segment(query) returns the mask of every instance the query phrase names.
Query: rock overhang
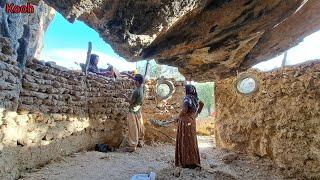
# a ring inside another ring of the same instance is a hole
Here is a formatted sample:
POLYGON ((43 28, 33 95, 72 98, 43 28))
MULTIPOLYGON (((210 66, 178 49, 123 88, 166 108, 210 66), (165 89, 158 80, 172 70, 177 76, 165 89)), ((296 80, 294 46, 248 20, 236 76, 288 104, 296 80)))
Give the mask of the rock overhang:
POLYGON ((149 0, 100 0, 96 1, 90 0, 44 0, 71 22, 78 19, 97 31, 104 40, 111 45, 118 54, 130 61, 137 61, 145 59, 156 59, 158 63, 178 67, 181 73, 198 81, 205 81, 224 78, 234 75, 249 68, 253 65, 273 57, 296 45, 306 36, 320 29, 320 13, 317 12, 320 7, 320 0, 261 0, 257 1, 253 0, 149 0))

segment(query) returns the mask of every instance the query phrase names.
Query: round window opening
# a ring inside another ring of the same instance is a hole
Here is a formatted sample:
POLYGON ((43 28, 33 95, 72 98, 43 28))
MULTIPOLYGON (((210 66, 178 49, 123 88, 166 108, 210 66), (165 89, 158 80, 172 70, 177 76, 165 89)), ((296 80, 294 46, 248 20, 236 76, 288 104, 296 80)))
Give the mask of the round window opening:
POLYGON ((174 92, 175 89, 173 83, 171 81, 167 80, 162 80, 158 82, 156 88, 156 93, 158 97, 162 100, 164 100, 170 98, 174 92))
POLYGON ((247 95, 249 95, 255 92, 258 88, 258 83, 255 78, 251 77, 243 77, 245 78, 240 78, 237 82, 236 87, 239 93, 247 95))
POLYGON ((170 87, 166 84, 160 84, 159 86, 158 84, 157 93, 161 98, 164 98, 170 94, 170 87))

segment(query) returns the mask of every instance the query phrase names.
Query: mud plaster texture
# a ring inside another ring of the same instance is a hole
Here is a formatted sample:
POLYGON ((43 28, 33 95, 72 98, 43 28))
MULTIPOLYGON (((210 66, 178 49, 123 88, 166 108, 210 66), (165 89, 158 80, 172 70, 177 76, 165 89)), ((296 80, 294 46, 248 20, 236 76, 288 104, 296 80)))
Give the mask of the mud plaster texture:
MULTIPOLYGON (((174 79, 164 79, 170 81, 171 81, 174 86, 174 90, 172 96, 165 100, 163 100, 157 96, 156 90, 157 88, 157 82, 159 82, 159 78, 155 80, 148 80, 145 85, 146 89, 145 99, 142 111, 144 121, 146 130, 145 133, 145 142, 148 144, 153 144, 154 142, 158 142, 175 143, 177 124, 172 123, 167 126, 163 127, 154 125, 155 124, 150 123, 150 119, 154 119, 160 121, 168 121, 178 117, 182 107, 183 100, 185 96, 185 92, 184 87, 185 82, 181 81, 177 81, 174 79)), ((214 117, 207 117, 205 118, 198 118, 196 122, 197 124, 197 133, 200 135, 213 135, 213 127, 214 117)))
POLYGON ((82 72, 71 71, 53 64, 43 62, 36 60, 31 60, 26 64, 26 68, 21 72, 14 57, 14 51, 9 40, 5 38, 0 38, 0 90, 0 98, 1 98, 0 109, 0 179, 7 179, 18 178, 21 172, 30 169, 43 165, 52 160, 64 155, 68 155, 83 150, 93 148, 96 143, 106 143, 112 146, 116 147, 120 145, 125 137, 126 127, 126 117, 128 110, 128 105, 123 98, 118 98, 120 93, 129 95, 133 89, 133 81, 119 78, 116 80, 90 74, 86 76, 82 72))
POLYGON ((249 96, 245 96, 240 94, 235 91, 234 84, 237 78, 231 78, 217 82, 216 91, 216 97, 217 117, 215 125, 215 138, 218 147, 244 152, 264 157, 271 158, 275 164, 285 171, 288 177, 316 179, 320 179, 320 61, 312 62, 266 73, 251 71, 249 73, 255 76, 260 84, 259 89, 256 93, 249 96))

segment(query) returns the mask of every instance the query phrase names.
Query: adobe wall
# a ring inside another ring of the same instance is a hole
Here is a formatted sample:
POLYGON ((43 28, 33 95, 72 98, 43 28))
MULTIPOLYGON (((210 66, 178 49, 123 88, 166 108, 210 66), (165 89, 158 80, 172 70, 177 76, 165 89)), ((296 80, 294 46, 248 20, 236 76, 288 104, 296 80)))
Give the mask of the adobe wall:
POLYGON ((161 100, 157 97, 156 90, 157 80, 151 80, 147 81, 146 86, 146 96, 142 110, 144 120, 146 129, 146 133, 145 138, 146 142, 149 143, 158 141, 163 142, 174 142, 176 135, 176 128, 175 124, 171 124, 170 126, 166 127, 159 127, 155 126, 150 123, 150 119, 161 120, 165 121, 170 120, 174 117, 177 117, 181 109, 181 105, 183 101, 184 95, 184 82, 178 81, 173 80, 175 79, 168 79, 174 84, 175 90, 172 97, 167 100, 161 100))
POLYGON ((24 73, 21 73, 16 64, 8 39, 1 38, 0 49, 0 122, 0 179, 6 179, 19 178, 20 172, 46 164, 51 160, 56 159, 60 156, 67 155, 83 150, 92 149, 96 143, 106 143, 116 147, 120 145, 125 137, 126 123, 126 116, 128 108, 128 103, 125 103, 123 98, 118 98, 118 93, 123 93, 127 94, 131 92, 134 84, 131 80, 125 79, 119 79, 115 80, 91 75, 86 76, 82 73, 68 70, 54 65, 45 65, 41 62, 36 60, 28 61, 24 73))
MULTIPOLYGON (((157 80, 148 80, 146 83, 146 96, 142 110, 142 113, 145 124, 146 131, 145 136, 146 143, 159 142, 175 143, 177 124, 173 123, 166 127, 156 126, 150 123, 150 119, 153 119, 161 121, 166 121, 171 120, 179 115, 182 108, 182 105, 185 94, 184 86, 185 82, 181 81, 177 81, 174 79, 165 79, 172 82, 175 90, 170 99, 165 100, 161 100, 156 94, 157 80)), ((207 117, 205 118, 198 118, 196 123, 197 125, 197 134, 202 135, 209 135, 213 134, 213 127, 214 117, 207 117)))
POLYGON ((254 154, 260 156, 271 158, 280 168, 284 170, 289 177, 296 177, 320 179, 320 61, 313 62, 292 67, 288 67, 281 71, 276 71, 265 73, 253 71, 249 72, 256 76, 260 84, 258 92, 250 96, 245 96, 235 92, 234 85, 236 78, 230 78, 217 82, 216 91, 216 100, 217 118, 215 128, 215 134, 216 142, 219 147, 254 154))

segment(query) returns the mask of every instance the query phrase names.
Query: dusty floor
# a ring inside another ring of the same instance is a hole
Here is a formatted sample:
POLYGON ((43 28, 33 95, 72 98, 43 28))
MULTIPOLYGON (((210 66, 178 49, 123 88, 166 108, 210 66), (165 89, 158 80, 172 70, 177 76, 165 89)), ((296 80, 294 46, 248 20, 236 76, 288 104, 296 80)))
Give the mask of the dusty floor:
POLYGON ((128 180, 132 175, 141 173, 156 172, 158 179, 245 179, 283 179, 271 163, 256 157, 249 157, 242 155, 230 153, 215 148, 213 142, 211 141, 212 137, 198 137, 199 142, 199 146, 203 168, 202 170, 193 170, 176 168, 173 166, 174 160, 174 147, 171 145, 163 145, 147 146, 131 154, 114 152, 115 153, 84 152, 77 153, 71 156, 60 159, 32 172, 23 174, 22 179, 85 179, 96 180, 100 179, 121 180, 128 180))

